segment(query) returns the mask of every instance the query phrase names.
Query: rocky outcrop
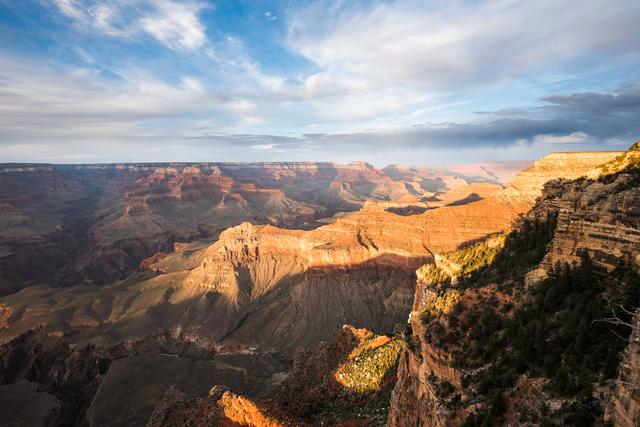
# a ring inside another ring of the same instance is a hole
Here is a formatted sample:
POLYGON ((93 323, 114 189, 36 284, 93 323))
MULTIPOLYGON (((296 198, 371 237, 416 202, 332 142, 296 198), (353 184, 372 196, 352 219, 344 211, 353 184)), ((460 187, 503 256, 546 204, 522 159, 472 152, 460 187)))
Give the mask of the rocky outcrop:
POLYGON ((539 210, 557 212, 557 229, 550 247, 541 266, 547 271, 557 263, 570 263, 579 262, 580 256, 586 252, 594 262, 610 271, 614 269, 621 258, 630 257, 640 262, 640 195, 638 191, 639 180, 637 170, 629 170, 607 175, 602 175, 595 179, 581 179, 570 182, 554 181, 545 186, 545 196, 539 204, 539 210))
MULTIPOLYGON (((398 369, 398 381, 392 395, 389 426, 454 426, 464 421, 515 424, 543 418, 564 422, 565 417, 576 417, 579 405, 573 400, 566 401, 550 392, 549 381, 561 382, 563 371, 550 380, 538 371, 536 380, 522 375, 505 391, 498 387, 490 399, 477 390, 487 389, 495 377, 482 375, 487 369, 500 379, 495 363, 505 358, 505 354, 494 354, 489 363, 472 362, 475 356, 464 348, 487 342, 483 337, 489 333, 482 316, 488 319, 496 312, 507 318, 515 307, 535 303, 538 283, 547 283, 563 271, 570 271, 570 267, 558 268, 563 265, 579 265, 589 260, 589 271, 597 271, 599 279, 580 277, 609 285, 599 302, 623 292, 635 307, 640 301, 634 300, 635 272, 639 264, 640 202, 640 181, 633 157, 634 146, 629 153, 580 154, 574 166, 569 165, 563 175, 579 179, 550 181, 535 206, 515 227, 518 234, 531 236, 520 240, 510 237, 495 237, 497 244, 487 241, 479 246, 453 252, 434 254, 435 265, 428 265, 418 270, 418 283, 398 369), (609 159, 609 166, 590 172, 604 157, 609 159), (508 263, 510 258, 520 259, 520 266, 508 263), (533 394, 538 396, 533 402, 525 396, 533 394), (527 244, 527 240, 540 242, 538 246, 527 244), (538 411, 541 405, 545 407, 545 416, 538 411), (481 308, 489 302, 490 311, 481 308), (521 280, 517 276, 528 270, 521 280)), ((594 414, 602 407, 607 407, 607 417, 616 425, 634 425, 638 415, 638 370, 637 346, 631 343, 622 360, 619 377, 613 384, 608 398, 594 392, 595 402, 589 400, 585 413, 594 414)), ((512 186, 499 197, 534 197, 537 192, 533 185, 549 178, 548 171, 570 162, 565 154, 554 154, 544 158, 518 176, 512 186), (529 174, 534 180, 525 180, 529 174)), ((597 332, 615 341, 605 327, 597 332)), ((637 316, 631 342, 637 339, 637 316)), ((537 299, 539 306, 546 306, 544 300, 537 299)))
POLYGON ((620 151, 614 151, 608 152, 600 151, 598 152, 560 152, 548 154, 537 161, 529 168, 517 174, 504 194, 507 197, 516 197, 522 199, 527 199, 533 202, 537 197, 541 195, 543 185, 550 180, 559 178, 568 179, 576 179, 586 175, 598 166, 607 162, 624 153, 620 151))
POLYGON ((278 389, 276 400, 293 415, 314 425, 325 424, 333 425, 350 420, 354 421, 358 419, 366 425, 384 425, 388 409, 388 399, 395 380, 395 369, 400 348, 399 340, 384 336, 379 336, 365 329, 358 329, 345 324, 338 333, 334 342, 323 342, 314 350, 302 350, 297 353, 293 366, 287 377, 278 389))
POLYGON ((587 253, 594 262, 610 271, 614 268, 621 258, 628 257, 639 259, 640 237, 638 230, 639 197, 636 190, 638 183, 637 173, 635 169, 622 170, 637 158, 639 152, 636 144, 627 152, 615 156, 607 162, 594 168, 586 174, 589 178, 578 179, 570 182, 560 180, 549 182, 545 187, 545 196, 542 200, 539 211, 554 212, 557 216, 557 230, 551 245, 540 267, 530 272, 528 276, 531 283, 544 277, 551 268, 558 263, 578 263, 582 254, 587 253))
POLYGON ((147 426, 201 425, 296 426, 325 425, 348 426, 357 425, 380 426, 385 425, 388 406, 388 398, 395 379, 395 368, 400 348, 398 340, 390 337, 377 335, 367 330, 344 325, 333 342, 323 342, 314 349, 299 352, 289 373, 280 373, 271 390, 263 396, 250 397, 233 393, 223 386, 213 386, 206 397, 195 398, 183 393, 177 387, 170 387, 157 405, 147 426))
POLYGON ((178 427, 186 425, 197 426, 211 426, 232 427, 236 426, 263 427, 305 426, 302 422, 293 421, 285 416, 272 414, 278 409, 263 409, 264 404, 257 403, 243 396, 235 394, 220 387, 214 386, 206 398, 188 398, 187 395, 175 388, 170 388, 156 408, 151 418, 147 424, 148 427, 178 427))
POLYGON ((632 332, 629 338, 629 344, 621 359, 618 378, 615 381, 611 389, 609 397, 609 402, 606 408, 605 420, 616 426, 627 427, 635 426, 640 418, 640 316, 636 313, 635 320, 632 332))

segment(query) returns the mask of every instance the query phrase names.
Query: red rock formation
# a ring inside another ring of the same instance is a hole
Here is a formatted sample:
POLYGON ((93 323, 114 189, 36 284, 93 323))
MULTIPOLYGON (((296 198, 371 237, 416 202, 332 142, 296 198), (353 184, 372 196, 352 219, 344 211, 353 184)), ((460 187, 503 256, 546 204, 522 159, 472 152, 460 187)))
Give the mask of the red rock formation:
POLYGON ((345 324, 333 343, 322 342, 315 350, 302 351, 297 354, 293 367, 281 384, 277 384, 268 398, 262 397, 251 398, 233 393, 220 386, 213 386, 206 398, 191 398, 174 387, 169 388, 151 416, 148 426, 153 427, 183 425, 187 423, 191 425, 300 426, 319 425, 354 426, 363 425, 380 425, 384 423, 388 406, 388 395, 393 385, 395 364, 400 347, 398 341, 386 336, 378 336, 365 329, 358 329, 345 324))
MULTIPOLYGON (((209 426, 232 427, 240 426, 255 427, 267 427, 304 426, 305 424, 292 420, 285 415, 280 415, 281 410, 273 408, 265 409, 255 402, 247 398, 222 389, 218 387, 212 387, 208 397, 204 398, 189 399, 185 394, 174 388, 169 389, 157 407, 147 425, 149 427, 180 427, 185 425, 198 426, 209 426)), ((269 406, 269 402, 261 404, 261 406, 269 406)))
MULTIPOLYGON (((541 263, 526 275, 526 283, 529 288, 547 275, 550 268, 558 262, 580 262, 580 254, 587 253, 597 266, 608 272, 627 257, 632 257, 637 265, 640 252, 639 229, 637 210, 640 203, 637 169, 624 171, 608 176, 600 176, 610 168, 598 168, 598 174, 584 170, 605 158, 618 158, 618 153, 583 153, 578 155, 575 163, 569 161, 570 154, 555 154, 547 156, 516 178, 513 186, 496 197, 505 200, 522 198, 530 200, 538 193, 536 185, 548 179, 561 164, 567 166, 562 176, 580 177, 587 174, 598 179, 594 180, 582 178, 573 181, 559 180, 548 183, 534 209, 526 215, 531 221, 557 218, 552 240, 541 263), (527 179, 527 174, 532 174, 532 180, 527 179)), ((470 389, 462 384, 462 378, 474 374, 453 362, 457 343, 450 344, 447 350, 435 344, 421 313, 430 304, 441 309, 445 306, 445 297, 427 283, 421 283, 420 278, 431 268, 425 268, 418 272, 419 279, 405 343, 398 370, 398 379, 391 402, 389 426, 458 426, 468 415, 484 405, 465 398, 470 389), (454 406, 438 392, 443 382, 449 382, 462 399, 454 406)), ((619 378, 609 395, 608 418, 617 425, 634 425, 638 410, 635 382, 640 378, 635 348, 630 345, 620 371, 619 378)), ((502 420, 511 425, 518 424, 517 412, 527 408, 536 414, 542 401, 558 409, 563 402, 551 399, 543 387, 547 380, 533 380, 525 376, 519 378, 515 387, 504 396, 506 408, 502 420), (531 399, 535 395, 539 400, 531 399)), ((479 289, 463 289, 456 293, 457 319, 461 323, 473 309, 490 300, 498 312, 508 313, 509 307, 515 303, 514 298, 499 291, 494 283, 474 284, 479 289)), ((436 263, 442 274, 455 277, 460 267, 446 255, 436 254, 436 263)), ((634 163, 624 160, 615 162, 623 166, 634 163)))
POLYGON ((518 174, 516 176, 505 193, 507 197, 517 197, 523 199, 527 199, 533 202, 541 194, 543 186, 547 181, 558 178, 569 179, 576 179, 586 175, 598 166, 603 164, 613 159, 623 153, 619 151, 611 151, 609 152, 599 151, 597 152, 570 152, 564 153, 560 152, 548 154, 534 163, 534 165, 518 174))

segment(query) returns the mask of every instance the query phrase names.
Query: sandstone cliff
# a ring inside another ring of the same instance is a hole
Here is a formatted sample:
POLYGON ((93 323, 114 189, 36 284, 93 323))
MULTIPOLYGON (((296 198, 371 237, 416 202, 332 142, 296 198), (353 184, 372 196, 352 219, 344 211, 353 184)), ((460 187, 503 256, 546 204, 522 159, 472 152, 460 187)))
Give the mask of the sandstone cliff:
POLYGON ((190 398, 175 387, 169 388, 154 411, 147 425, 149 427, 180 427, 185 425, 196 426, 209 426, 232 427, 240 426, 253 427, 265 427, 306 426, 302 422, 292 420, 278 408, 268 402, 256 402, 243 396, 235 394, 222 388, 214 386, 206 398, 190 398))
MULTIPOLYGON (((640 304, 639 255, 638 237, 640 230, 640 183, 634 161, 635 145, 627 154, 611 154, 608 166, 586 174, 593 178, 553 181, 547 185, 534 208, 516 224, 512 232, 454 252, 435 254, 435 264, 421 268, 398 371, 398 380, 392 397, 389 424, 393 426, 440 426, 489 423, 508 425, 546 422, 582 425, 602 421, 604 408, 616 425, 633 425, 638 410, 635 383, 639 371, 632 343, 626 351, 618 380, 613 381, 624 341, 619 338, 629 334, 631 329, 622 325, 604 326, 612 308, 634 310, 640 304)), ((542 176, 559 157, 551 154, 516 179, 512 188, 505 191, 507 197, 517 194, 534 195, 535 191, 520 185, 526 173, 542 176)), ((569 170, 575 177, 585 175, 583 171, 569 170)), ((590 154, 584 162, 593 167, 590 154)))
POLYGON ((584 176, 590 172, 595 168, 609 161, 622 154, 622 152, 616 151, 606 152, 600 151, 598 152, 570 152, 564 153, 560 152, 548 154, 537 161, 529 168, 518 174, 511 183, 505 194, 506 196, 526 198, 533 202, 541 193, 543 185, 549 180, 558 178, 569 179, 574 179, 584 176))

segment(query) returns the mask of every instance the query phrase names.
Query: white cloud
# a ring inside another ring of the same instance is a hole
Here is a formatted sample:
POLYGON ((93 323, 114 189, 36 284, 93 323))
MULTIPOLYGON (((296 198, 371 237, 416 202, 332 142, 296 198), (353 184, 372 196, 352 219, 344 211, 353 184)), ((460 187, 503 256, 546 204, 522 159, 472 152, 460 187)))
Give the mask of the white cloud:
POLYGON ((578 131, 563 135, 547 134, 543 134, 537 135, 533 138, 533 142, 537 144, 580 144, 589 142, 589 137, 586 133, 578 131))
POLYGON ((55 5, 57 6, 62 13, 70 17, 74 18, 79 19, 83 18, 84 14, 82 9, 77 0, 54 0, 55 5))
POLYGON ((233 87, 240 92, 252 92, 259 95, 271 95, 274 93, 279 93, 285 90, 285 79, 284 77, 264 72, 258 63, 251 58, 242 40, 232 36, 226 36, 225 38, 212 44, 205 52, 208 57, 213 60, 224 76, 226 80, 226 85, 233 87))
POLYGON ((264 13, 265 18, 268 20, 273 21, 278 19, 279 18, 275 15, 274 15, 269 11, 268 11, 264 13))
POLYGON ((318 71, 303 79, 299 96, 314 99, 323 104, 317 111, 341 110, 347 112, 346 121, 353 117, 348 111, 366 110, 371 99, 387 99, 389 108, 372 111, 376 117, 392 116, 414 110, 421 98, 456 97, 458 101, 474 88, 505 87, 517 79, 540 79, 540 74, 551 69, 562 79, 571 74, 584 72, 583 64, 589 69, 608 61, 599 61, 600 57, 628 59, 639 56, 640 32, 624 30, 634 27, 640 6, 602 0, 515 2, 511 1, 475 2, 427 2, 416 0, 399 0, 392 2, 345 2, 317 1, 308 7, 291 10, 287 17, 288 47, 318 66, 318 71))
POLYGON ((253 149, 260 150, 270 150, 274 148, 277 144, 258 144, 254 145, 251 145, 252 150, 253 149))
POLYGON ((205 27, 199 18, 199 12, 204 6, 199 3, 179 3, 167 0, 161 1, 157 0, 153 3, 157 6, 155 13, 150 14, 139 20, 140 24, 145 31, 152 35, 158 40, 169 47, 176 50, 180 49, 191 50, 199 48, 206 42, 205 27))
POLYGON ((634 53, 634 45, 628 38, 638 41, 639 36, 624 30, 636 19, 626 3, 613 4, 604 0, 557 2, 550 0, 527 2, 500 1, 471 3, 449 2, 436 2, 430 5, 418 0, 402 0, 391 3, 376 3, 373 7, 359 8, 352 2, 316 2, 310 7, 292 13, 288 28, 289 34, 288 42, 291 47, 332 75, 366 80, 371 87, 404 81, 421 86, 448 84, 456 85, 461 79, 483 81, 515 76, 555 62, 590 54, 604 53, 609 49, 622 55, 634 53), (602 28, 609 29, 603 35, 602 28))
POLYGON ((207 91, 206 90, 201 82, 197 79, 193 77, 183 77, 182 80, 182 87, 186 89, 188 91, 190 91, 194 93, 204 93, 207 91))
POLYGON ((143 128, 139 125, 144 120, 165 117, 178 117, 215 107, 216 103, 207 93, 203 83, 191 76, 184 76, 178 84, 173 85, 158 79, 141 70, 133 68, 120 71, 120 79, 107 81, 99 79, 91 69, 55 67, 20 59, 0 56, 0 126, 3 140, 25 141, 32 142, 43 139, 114 136, 134 138, 141 135, 143 128))
POLYGON ((206 5, 199 2, 186 2, 171 0, 52 0, 61 13, 72 19, 79 25, 88 30, 97 30, 103 34, 115 37, 133 38, 145 33, 151 36, 164 45, 174 50, 196 50, 207 43, 206 28, 199 16, 206 5))

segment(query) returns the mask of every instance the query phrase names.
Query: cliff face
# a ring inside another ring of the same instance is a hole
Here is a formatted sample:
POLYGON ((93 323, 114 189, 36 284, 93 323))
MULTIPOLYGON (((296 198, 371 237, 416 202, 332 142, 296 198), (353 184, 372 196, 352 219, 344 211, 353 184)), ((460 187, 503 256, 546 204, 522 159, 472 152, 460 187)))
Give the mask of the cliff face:
POLYGON ((640 316, 636 313, 634 326, 631 334, 629 338, 629 344, 621 359, 618 377, 612 387, 609 396, 609 401, 606 408, 605 419, 617 426, 631 427, 637 424, 638 419, 640 419, 640 316))
MULTIPOLYGON (((514 231, 507 236, 499 236, 464 250, 435 254, 435 264, 421 267, 398 370, 398 381, 392 395, 389 426, 450 426, 464 422, 516 423, 541 421, 579 423, 601 421, 603 409, 616 425, 633 425, 638 416, 638 387, 637 316, 630 344, 620 365, 618 380, 613 380, 620 351, 625 344, 600 322, 611 313, 611 308, 635 310, 639 303, 640 283, 637 279, 640 251, 640 182, 637 168, 623 168, 634 163, 619 157, 636 157, 634 146, 628 153, 609 157, 618 167, 601 168, 589 174, 593 179, 558 180, 548 183, 533 209, 514 226, 514 231), (588 363, 589 368, 555 365, 557 345, 568 348, 560 360, 575 360, 575 364, 588 363), (569 400, 581 387, 598 397, 594 400, 569 400), (608 353, 596 342, 582 341, 582 334, 611 343, 608 353), (610 392, 594 393, 595 382, 605 380, 610 392), (544 353, 520 356, 531 348, 533 339, 544 353), (573 378, 581 386, 569 387, 565 378, 573 378), (597 323, 577 325, 572 316, 579 320, 597 323), (548 322, 554 316, 560 316, 561 323, 548 322), (539 405, 545 406, 545 413, 539 413, 539 405)), ((505 193, 510 197, 519 192, 533 196, 536 192, 520 184, 528 173, 541 177, 560 157, 551 154, 523 173, 505 193)), ((593 167, 593 156, 585 154, 584 163, 593 167)), ((630 328, 618 326, 618 335, 629 334, 630 328)))
MULTIPOLYGON (((586 252, 595 263, 609 271, 613 270, 620 259, 626 256, 630 256, 640 261, 640 201, 637 190, 638 178, 635 174, 623 173, 593 181, 589 180, 580 180, 569 183, 559 182, 552 182, 545 188, 545 196, 538 209, 556 212, 558 224, 556 232, 546 255, 541 265, 542 270, 547 271, 557 263, 572 263, 580 261, 580 256, 586 252)), ((540 270, 536 270, 532 275, 540 274, 540 270)))
POLYGON ((272 407, 267 403, 253 401, 244 396, 238 395, 219 387, 214 386, 206 398, 197 398, 189 397, 174 387, 168 389, 163 398, 154 411, 147 425, 149 427, 180 427, 186 425, 232 427, 238 426, 255 427, 307 426, 304 423, 292 420, 285 415, 281 414, 281 410, 272 407))
POLYGON ((622 152, 616 151, 610 152, 587 152, 553 153, 547 155, 538 160, 529 168, 516 175, 516 176, 505 193, 508 196, 516 196, 520 198, 525 198, 533 202, 540 196, 543 186, 547 181, 558 178, 569 179, 575 179, 585 175, 600 165, 609 161, 622 154, 622 152))

